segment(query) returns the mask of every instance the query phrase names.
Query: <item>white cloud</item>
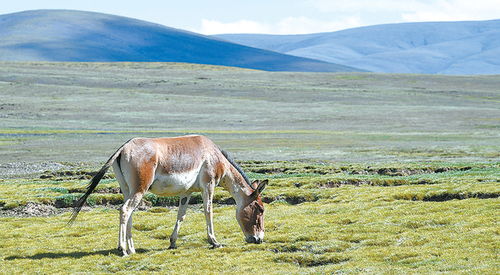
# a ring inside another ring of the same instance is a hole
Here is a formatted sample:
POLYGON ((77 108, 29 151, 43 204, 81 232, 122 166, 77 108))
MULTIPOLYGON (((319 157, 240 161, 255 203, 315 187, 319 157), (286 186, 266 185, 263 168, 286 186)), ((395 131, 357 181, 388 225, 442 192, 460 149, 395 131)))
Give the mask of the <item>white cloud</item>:
POLYGON ((334 1, 328 0, 309 0, 309 5, 324 13, 343 14, 350 14, 355 13, 363 15, 362 18, 370 18, 370 24, 388 23, 383 20, 392 20, 396 22, 435 21, 481 20, 492 19, 498 19, 500 16, 500 2, 497 0, 407 0, 403 1, 399 0, 338 0, 334 1))
POLYGON ((242 20, 226 23, 215 20, 211 20, 203 19, 201 25, 201 29, 195 31, 206 35, 215 34, 242 33, 256 33, 279 34, 303 34, 321 32, 329 32, 360 26, 362 23, 359 17, 355 16, 340 18, 336 21, 323 21, 309 18, 304 16, 298 17, 287 17, 280 20, 273 24, 267 24, 249 20, 242 20))
POLYGON ((404 21, 448 21, 471 20, 475 20, 498 19, 500 16, 500 2, 497 0, 476 0, 472 1, 468 0, 441 0, 428 4, 417 10, 403 12, 401 16, 404 21))
POLYGON ((383 12, 385 13, 411 9, 421 5, 425 2, 429 2, 429 0, 357 0, 308 0, 309 4, 321 12, 334 13, 374 13, 383 12))
POLYGON ((197 32, 208 35, 215 34, 240 33, 268 33, 271 31, 267 25, 254 21, 248 20, 240 20, 226 23, 215 20, 202 19, 201 25, 201 29, 197 32))
POLYGON ((241 20, 229 22, 214 20, 202 19, 201 28, 193 31, 205 34, 240 33, 296 34, 328 32, 363 26, 389 23, 408 22, 439 21, 483 20, 500 18, 500 0, 377 0, 307 0, 304 10, 308 14, 317 14, 306 16, 280 17, 274 21, 261 22, 250 20, 241 20))
POLYGON ((318 32, 329 32, 360 26, 362 23, 359 17, 355 16, 345 17, 335 21, 324 21, 313 19, 306 17, 303 16, 299 17, 288 17, 279 21, 276 25, 276 32, 282 34, 304 34, 318 32))

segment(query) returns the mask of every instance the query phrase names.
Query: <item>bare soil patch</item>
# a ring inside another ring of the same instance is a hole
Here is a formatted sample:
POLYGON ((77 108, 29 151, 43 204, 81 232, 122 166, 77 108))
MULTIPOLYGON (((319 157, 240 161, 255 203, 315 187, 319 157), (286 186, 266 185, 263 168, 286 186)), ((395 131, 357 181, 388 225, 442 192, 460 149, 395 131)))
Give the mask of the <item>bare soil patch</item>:
POLYGON ((28 202, 26 205, 7 210, 0 210, 0 217, 45 217, 59 214, 70 211, 73 209, 65 208, 58 208, 53 205, 48 204, 44 204, 32 202, 28 202))

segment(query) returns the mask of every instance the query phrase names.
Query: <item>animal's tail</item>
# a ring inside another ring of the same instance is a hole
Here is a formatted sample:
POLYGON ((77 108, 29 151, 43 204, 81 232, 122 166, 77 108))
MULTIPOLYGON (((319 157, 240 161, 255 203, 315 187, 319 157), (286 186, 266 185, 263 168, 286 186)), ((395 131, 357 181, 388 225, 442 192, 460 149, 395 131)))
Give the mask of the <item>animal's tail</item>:
POLYGON ((86 201, 87 199, 97 186, 102 178, 103 178, 106 172, 120 155, 124 146, 131 140, 129 140, 120 147, 109 159, 104 165, 91 180, 88 186, 87 185, 87 190, 85 194, 75 203, 74 209, 70 219, 68 223, 70 225, 74 222, 86 201))

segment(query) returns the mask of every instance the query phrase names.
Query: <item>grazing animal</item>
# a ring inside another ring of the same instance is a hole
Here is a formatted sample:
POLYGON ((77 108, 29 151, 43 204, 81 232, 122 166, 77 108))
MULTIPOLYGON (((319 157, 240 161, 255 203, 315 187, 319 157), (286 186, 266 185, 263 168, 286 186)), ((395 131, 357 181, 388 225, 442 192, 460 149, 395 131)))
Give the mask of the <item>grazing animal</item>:
POLYGON ((120 222, 118 248, 124 256, 135 253, 134 245, 131 232, 132 226, 132 213, 139 204, 144 194, 148 191, 161 196, 179 196, 180 200, 176 224, 170 237, 170 249, 176 248, 176 242, 181 224, 184 220, 191 193, 201 191, 206 219, 208 242, 214 248, 221 246, 215 237, 213 224, 212 203, 215 186, 219 184, 230 192, 236 203, 236 217, 248 243, 262 243, 264 236, 264 207, 260 195, 268 181, 255 181, 251 182, 238 165, 222 150, 207 137, 196 135, 171 138, 133 138, 121 146, 91 180, 86 192, 76 203, 70 222, 74 221, 88 197, 96 187, 108 169, 112 166, 124 197, 124 203, 120 209, 120 222))

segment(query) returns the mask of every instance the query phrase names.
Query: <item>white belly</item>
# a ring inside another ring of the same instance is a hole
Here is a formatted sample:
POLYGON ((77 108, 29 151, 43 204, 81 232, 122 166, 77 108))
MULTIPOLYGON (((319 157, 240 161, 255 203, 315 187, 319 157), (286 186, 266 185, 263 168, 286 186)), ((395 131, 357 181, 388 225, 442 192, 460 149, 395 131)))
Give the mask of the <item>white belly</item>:
POLYGON ((155 194, 162 196, 173 196, 185 194, 200 190, 199 179, 200 169, 194 169, 187 172, 172 174, 156 174, 155 179, 152 184, 149 191, 155 194))

